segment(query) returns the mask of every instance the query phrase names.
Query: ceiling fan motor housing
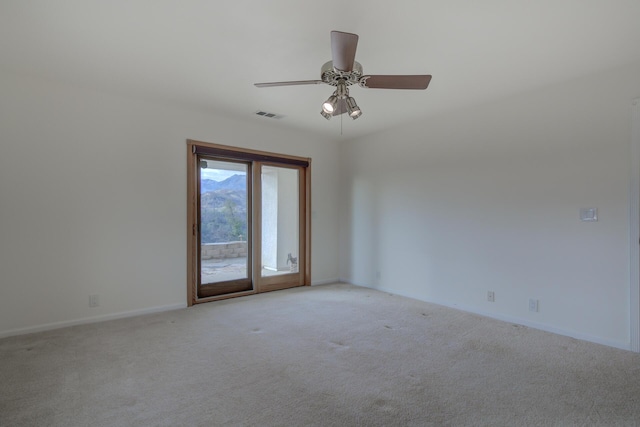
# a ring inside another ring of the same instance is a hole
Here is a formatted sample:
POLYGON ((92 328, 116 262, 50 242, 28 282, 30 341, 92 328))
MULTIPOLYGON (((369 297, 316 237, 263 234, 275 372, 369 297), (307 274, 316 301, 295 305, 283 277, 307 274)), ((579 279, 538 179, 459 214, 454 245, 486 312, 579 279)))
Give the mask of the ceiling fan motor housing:
POLYGON ((338 86, 341 82, 348 86, 355 84, 359 84, 361 78, 363 74, 363 70, 361 64, 354 60, 354 65, 352 71, 342 71, 335 68, 332 61, 327 61, 321 68, 321 80, 325 83, 334 86, 338 86))

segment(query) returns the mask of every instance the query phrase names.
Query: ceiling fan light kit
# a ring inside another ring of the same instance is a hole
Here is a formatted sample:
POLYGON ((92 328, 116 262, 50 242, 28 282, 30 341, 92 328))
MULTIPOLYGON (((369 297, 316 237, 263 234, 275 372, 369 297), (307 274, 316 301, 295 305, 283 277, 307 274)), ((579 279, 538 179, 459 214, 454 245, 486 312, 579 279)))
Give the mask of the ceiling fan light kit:
POLYGON ((349 86, 356 84, 363 88, 390 89, 416 89, 423 90, 427 88, 431 79, 431 75, 364 75, 362 65, 354 60, 359 36, 355 34, 336 31, 331 31, 332 60, 325 63, 321 68, 321 80, 315 80, 261 83, 256 83, 255 86, 260 87, 289 86, 294 85, 326 84, 336 87, 332 95, 324 102, 320 113, 325 119, 330 120, 332 116, 340 115, 346 113, 354 120, 361 116, 362 112, 354 98, 349 95, 349 86))
POLYGON ((322 104, 322 111, 327 114, 322 114, 327 120, 331 119, 332 115, 336 115, 344 113, 344 108, 337 108, 344 103, 349 114, 352 119, 357 119, 362 113, 356 103, 354 98, 349 96, 349 91, 344 80, 340 78, 337 83, 337 87, 333 94, 322 104))

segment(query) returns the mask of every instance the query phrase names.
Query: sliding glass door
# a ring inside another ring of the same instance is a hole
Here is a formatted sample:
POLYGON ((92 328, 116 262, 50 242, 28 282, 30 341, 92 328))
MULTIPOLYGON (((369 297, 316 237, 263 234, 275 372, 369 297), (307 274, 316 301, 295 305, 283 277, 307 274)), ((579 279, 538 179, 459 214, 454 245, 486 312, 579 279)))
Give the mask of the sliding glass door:
POLYGON ((189 161, 188 210, 190 225, 188 236, 189 304, 211 300, 299 286, 310 282, 309 253, 309 160, 246 150, 237 150, 224 146, 188 141, 190 153, 189 161))
POLYGON ((249 163, 224 160, 207 156, 199 156, 198 224, 199 250, 198 298, 200 298, 252 290, 250 225, 251 221, 251 205, 249 196, 251 192, 251 174, 249 163))
POLYGON ((301 274, 299 268, 300 255, 302 251, 300 237, 300 184, 301 168, 293 166, 281 166, 260 164, 261 190, 261 277, 260 284, 262 290, 274 290, 292 286, 300 280, 301 274))

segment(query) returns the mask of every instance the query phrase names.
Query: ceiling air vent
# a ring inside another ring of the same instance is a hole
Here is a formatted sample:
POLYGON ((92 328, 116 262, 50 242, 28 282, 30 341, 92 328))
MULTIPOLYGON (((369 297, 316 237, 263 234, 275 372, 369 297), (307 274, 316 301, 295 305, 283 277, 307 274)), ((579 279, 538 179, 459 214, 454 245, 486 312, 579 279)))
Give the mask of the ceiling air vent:
POLYGON ((257 111, 255 114, 259 116, 260 116, 273 119, 279 119, 285 117, 282 115, 276 114, 263 111, 257 111))

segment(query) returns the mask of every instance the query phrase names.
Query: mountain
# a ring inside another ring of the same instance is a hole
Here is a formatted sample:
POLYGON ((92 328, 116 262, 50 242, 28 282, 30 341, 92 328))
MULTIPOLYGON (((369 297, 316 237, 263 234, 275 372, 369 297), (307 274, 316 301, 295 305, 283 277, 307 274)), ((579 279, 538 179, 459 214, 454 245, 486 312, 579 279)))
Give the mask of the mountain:
POLYGON ((201 194, 209 192, 214 191, 219 188, 219 186, 220 182, 214 180, 208 179, 202 179, 200 185, 201 186, 200 190, 201 194))
POLYGON ((246 191, 246 175, 235 174, 230 177, 222 181, 217 181, 209 179, 201 179, 201 194, 209 192, 221 190, 225 190, 246 191))
POLYGON ((246 201, 246 192, 235 190, 217 190, 213 191, 210 191, 201 195, 200 203, 203 210, 210 209, 220 211, 230 206, 239 212, 246 213, 247 204, 246 201))
POLYGON ((201 179, 200 209, 201 225, 201 242, 206 243, 216 243, 240 240, 247 240, 247 198, 246 175, 236 174, 222 181, 217 181, 209 179, 201 179))

